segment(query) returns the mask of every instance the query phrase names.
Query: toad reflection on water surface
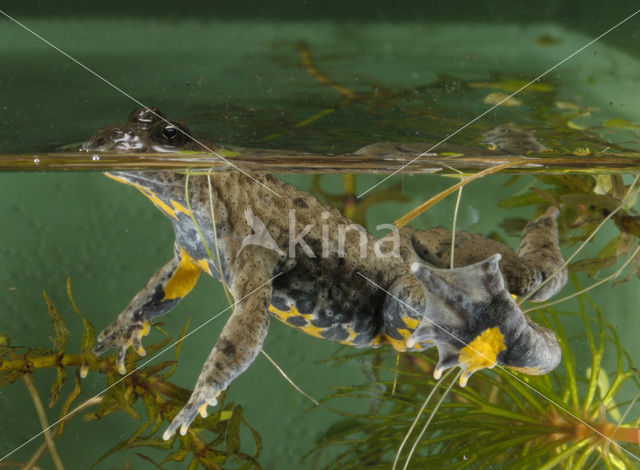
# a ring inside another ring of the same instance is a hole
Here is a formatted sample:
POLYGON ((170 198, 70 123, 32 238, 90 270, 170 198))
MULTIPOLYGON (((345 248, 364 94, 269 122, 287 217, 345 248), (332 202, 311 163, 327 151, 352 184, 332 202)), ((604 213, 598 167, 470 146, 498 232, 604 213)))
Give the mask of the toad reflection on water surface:
MULTIPOLYGON (((312 196, 267 174, 248 174, 236 171, 197 176, 165 171, 107 173, 109 177, 139 189, 172 221, 176 237, 173 258, 153 276, 110 326, 100 334, 94 352, 100 354, 112 347, 117 349, 116 367, 125 374, 125 353, 130 346, 144 355, 140 339, 148 333, 152 319, 171 310, 194 286, 203 272, 227 284, 234 298, 234 308, 202 370, 188 403, 175 417, 163 437, 168 440, 178 427, 183 435, 197 414, 206 415, 207 405, 216 405, 218 395, 251 364, 263 345, 271 315, 306 334, 361 348, 389 344, 398 351, 424 350, 435 345, 440 358, 434 374, 439 377, 444 369, 460 366, 462 386, 474 371, 499 364, 538 375, 556 368, 562 354, 553 332, 534 323, 521 311, 511 295, 531 295, 531 300, 542 301, 557 293, 567 280, 566 270, 539 286, 565 263, 559 249, 554 207, 525 227, 517 252, 496 241, 462 231, 456 234, 455 269, 448 269, 452 237, 448 229, 399 229, 392 256, 378 240, 333 209, 323 206, 312 196), (268 243, 246 243, 257 239, 268 243)), ((158 110, 141 108, 132 112, 127 123, 103 126, 82 148, 87 151, 118 152, 170 152, 201 149, 180 123, 167 121, 158 110)))

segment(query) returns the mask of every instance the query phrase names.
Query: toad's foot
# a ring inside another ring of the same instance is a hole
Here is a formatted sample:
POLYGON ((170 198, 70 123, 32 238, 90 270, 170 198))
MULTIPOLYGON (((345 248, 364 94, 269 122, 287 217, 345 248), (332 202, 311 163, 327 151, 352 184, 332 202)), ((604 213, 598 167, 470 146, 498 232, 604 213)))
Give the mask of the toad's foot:
POLYGON ((222 391, 216 390, 210 386, 203 386, 197 385, 187 404, 180 410, 162 436, 165 441, 170 439, 177 429, 180 428, 180 435, 186 435, 189 427, 198 413, 203 418, 207 418, 207 406, 217 406, 217 398, 222 391))
POLYGON ((120 374, 126 374, 125 360, 126 352, 131 345, 139 356, 145 356, 146 354, 141 342, 142 337, 148 335, 150 328, 150 322, 142 320, 138 321, 131 320, 127 321, 121 316, 116 321, 102 331, 98 336, 96 345, 93 349, 93 354, 100 355, 107 350, 113 347, 117 350, 116 361, 116 366, 120 374))
POLYGON ((141 343, 141 338, 149 333, 151 319, 170 311, 195 285, 201 270, 176 242, 174 249, 174 257, 155 273, 140 292, 139 291, 111 325, 100 333, 97 344, 93 350, 94 354, 100 355, 111 347, 115 347, 117 351, 116 365, 119 372, 124 375, 126 371, 125 364, 125 357, 127 349, 132 346, 139 355, 144 356, 145 352, 141 343))
POLYGON ((553 332, 534 323, 521 310, 507 290, 498 265, 501 256, 497 254, 484 261, 467 267, 444 270, 430 268, 420 263, 414 263, 411 267, 414 274, 423 286, 427 303, 421 322, 408 339, 407 344, 410 348, 417 344, 436 345, 440 359, 433 375, 438 379, 444 370, 458 366, 463 370, 459 385, 464 386, 475 371, 500 365, 510 367, 529 374, 541 374, 554 370, 561 358, 561 350, 553 332))

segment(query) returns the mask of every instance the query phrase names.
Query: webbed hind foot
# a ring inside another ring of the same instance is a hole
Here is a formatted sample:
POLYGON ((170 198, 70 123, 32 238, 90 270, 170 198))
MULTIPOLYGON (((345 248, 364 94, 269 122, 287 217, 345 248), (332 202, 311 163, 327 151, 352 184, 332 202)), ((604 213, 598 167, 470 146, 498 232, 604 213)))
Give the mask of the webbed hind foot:
POLYGON ((185 436, 191 424, 198 414, 203 418, 208 417, 207 406, 216 406, 218 402, 217 398, 222 392, 209 386, 197 384, 195 389, 186 405, 180 410, 162 436, 165 441, 170 439, 177 429, 180 428, 180 435, 185 436))
POLYGON ((464 386, 475 371, 500 365, 516 368, 530 374, 541 374, 554 370, 561 358, 561 350, 553 332, 534 323, 524 314, 506 288, 498 263, 501 256, 497 254, 484 261, 463 268, 447 269, 434 269, 420 263, 413 263, 411 269, 423 287, 426 299, 426 305, 421 322, 408 339, 407 346, 412 348, 415 344, 434 343, 438 350, 439 361, 434 373, 437 379, 445 369, 459 366, 463 370, 459 385, 464 386))

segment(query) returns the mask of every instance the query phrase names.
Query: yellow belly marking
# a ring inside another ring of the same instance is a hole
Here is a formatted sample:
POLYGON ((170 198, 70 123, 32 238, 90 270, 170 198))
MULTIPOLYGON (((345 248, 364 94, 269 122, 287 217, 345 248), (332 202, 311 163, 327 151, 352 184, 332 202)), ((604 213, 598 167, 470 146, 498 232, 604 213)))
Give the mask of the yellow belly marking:
POLYGON ((164 287, 164 296, 163 300, 170 300, 184 297, 189 292, 192 290, 196 283, 198 278, 202 271, 202 267, 196 262, 194 262, 184 250, 183 248, 180 248, 181 252, 181 257, 180 264, 171 278, 164 287))
POLYGON ((290 307, 290 310, 286 311, 280 310, 270 304, 269 309, 270 313, 289 326, 299 330, 307 334, 315 337, 325 339, 320 333, 325 329, 311 325, 310 321, 312 314, 302 314, 294 307, 290 307), (306 326, 297 326, 287 322, 287 319, 291 317, 297 317, 299 316, 304 318, 308 321, 306 326))

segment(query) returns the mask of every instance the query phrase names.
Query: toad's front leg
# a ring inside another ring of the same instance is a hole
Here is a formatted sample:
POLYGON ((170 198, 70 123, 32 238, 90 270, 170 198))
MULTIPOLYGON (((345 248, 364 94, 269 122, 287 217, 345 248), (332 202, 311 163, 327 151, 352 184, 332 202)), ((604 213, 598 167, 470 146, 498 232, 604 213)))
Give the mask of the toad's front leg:
POLYGON ((275 262, 270 255, 264 255, 268 250, 258 247, 250 247, 242 250, 236 262, 236 271, 231 287, 235 300, 232 313, 224 327, 214 347, 204 365, 189 401, 175 417, 163 435, 164 440, 168 440, 179 427, 181 435, 185 435, 191 423, 199 412, 205 418, 207 405, 216 406, 219 394, 239 375, 248 368, 260 351, 268 331, 269 321, 268 307, 271 301, 275 262))
POLYGON ((116 364, 118 371, 122 374, 126 374, 125 359, 126 351, 131 345, 139 355, 146 355, 141 343, 141 338, 149 332, 150 322, 153 318, 168 312, 194 287, 201 272, 201 268, 188 256, 176 242, 174 249, 174 258, 162 267, 135 296, 113 323, 98 335, 97 343, 93 350, 94 354, 100 355, 111 347, 115 347, 117 351, 116 364))

